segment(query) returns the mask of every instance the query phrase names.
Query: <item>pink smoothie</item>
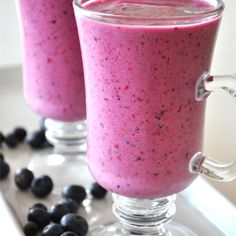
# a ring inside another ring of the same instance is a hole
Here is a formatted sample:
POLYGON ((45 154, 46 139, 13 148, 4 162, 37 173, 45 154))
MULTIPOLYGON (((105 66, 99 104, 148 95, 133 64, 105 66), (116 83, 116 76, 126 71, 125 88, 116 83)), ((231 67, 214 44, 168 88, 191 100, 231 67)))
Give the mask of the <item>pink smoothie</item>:
POLYGON ((137 16, 157 17, 161 16, 189 16, 182 9, 197 12, 213 7, 202 1, 155 1, 167 7, 162 7, 150 1, 147 5, 140 6, 137 1, 103 1, 86 4, 88 9, 101 12, 111 13, 121 16, 128 16, 112 19, 108 18, 95 20, 85 16, 81 16, 81 11, 76 14, 81 44, 85 75, 88 129, 88 164, 93 175, 101 185, 113 192, 130 197, 145 198, 161 197, 173 194, 186 188, 197 177, 189 172, 189 161, 194 154, 202 149, 205 103, 195 101, 195 88, 197 79, 204 71, 209 69, 217 30, 220 19, 219 17, 192 24, 170 23, 166 26, 158 24, 150 26, 158 19, 150 19, 145 21, 142 19, 134 20, 128 25, 130 15, 137 16), (177 11, 173 6, 175 2, 188 4, 179 6, 177 11))
POLYGON ((23 47, 24 59, 23 63, 24 77, 24 92, 26 100, 32 110, 45 117, 63 121, 75 121, 84 119, 86 115, 85 102, 85 96, 83 75, 80 48, 71 0, 42 0, 38 1, 32 0, 17 0, 21 30, 23 41, 23 47))

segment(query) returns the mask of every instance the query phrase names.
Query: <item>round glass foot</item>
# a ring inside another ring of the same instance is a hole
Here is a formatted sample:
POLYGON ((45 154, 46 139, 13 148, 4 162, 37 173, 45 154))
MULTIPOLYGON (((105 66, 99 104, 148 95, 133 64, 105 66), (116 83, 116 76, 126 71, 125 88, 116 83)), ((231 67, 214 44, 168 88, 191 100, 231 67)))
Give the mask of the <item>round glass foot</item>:
POLYGON ((110 222, 112 223, 105 224, 101 226, 100 226, 96 229, 91 231, 88 235, 89 236, 119 236, 138 235, 143 235, 150 236, 148 235, 165 236, 197 236, 197 234, 193 232, 189 229, 177 223, 173 222, 169 223, 168 226, 166 226, 167 231, 163 233, 164 232, 160 232, 160 234, 154 233, 156 234, 152 234, 144 233, 146 234, 141 234, 130 232, 128 232, 122 228, 122 225, 118 222, 110 222))
POLYGON ((177 196, 173 195, 161 198, 151 199, 143 199, 131 198, 119 195, 113 193, 113 211, 114 215, 117 219, 117 221, 112 222, 104 225, 104 224, 93 230, 91 230, 89 236, 117 236, 140 235, 144 235, 149 236, 153 235, 158 236, 197 236, 195 233, 183 226, 178 224, 171 221, 176 212, 175 201, 177 196))
POLYGON ((101 200, 93 199, 90 194, 87 196, 89 197, 82 202, 83 207, 79 209, 79 214, 85 217, 86 218, 89 225, 89 232, 95 230, 99 226, 104 224, 107 223, 107 219, 111 220, 115 220, 115 218, 112 212, 112 199, 109 195, 111 194, 107 193, 109 194, 105 197, 106 198, 101 200))
POLYGON ((170 236, 197 236, 197 234, 192 231, 184 226, 175 222, 172 222, 166 227, 169 228, 170 232, 170 236))
POLYGON ((46 175, 50 176, 52 178, 54 185, 53 194, 61 194, 63 187, 71 185, 81 185, 87 189, 89 189, 94 181, 88 169, 86 162, 86 152, 87 148, 86 143, 86 136, 87 130, 86 125, 86 121, 83 120, 74 122, 64 122, 47 119, 45 120, 46 132, 46 137, 49 143, 53 144, 54 148, 53 147, 52 153, 49 153, 36 156, 33 157, 28 165, 29 169, 30 169, 34 172, 35 176, 46 175))
POLYGON ((68 154, 64 155, 60 154, 50 154, 42 156, 36 156, 32 158, 27 167, 34 172, 35 177, 42 175, 47 175, 51 177, 53 181, 54 185, 53 193, 61 194, 63 187, 68 186, 73 184, 77 185, 81 185, 87 189, 91 187, 92 183, 95 182, 88 169, 86 162, 86 158, 85 154, 81 154, 73 155, 68 154))

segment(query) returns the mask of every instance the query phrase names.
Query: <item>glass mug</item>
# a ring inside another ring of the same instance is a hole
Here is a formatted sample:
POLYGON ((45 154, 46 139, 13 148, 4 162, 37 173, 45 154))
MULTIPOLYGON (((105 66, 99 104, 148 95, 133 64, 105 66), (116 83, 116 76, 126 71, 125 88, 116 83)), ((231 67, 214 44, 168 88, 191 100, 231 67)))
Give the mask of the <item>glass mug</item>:
POLYGON ((235 164, 225 165, 205 156, 201 151, 203 136, 205 105, 205 99, 212 91, 223 89, 236 97, 236 76, 210 76, 209 71, 217 32, 224 6, 221 0, 214 0, 188 1, 184 0, 169 1, 148 0, 140 1, 128 0, 86 1, 74 0, 74 8, 80 40, 85 78, 88 133, 88 163, 91 173, 100 184, 112 192, 114 201, 113 211, 120 222, 101 227, 95 231, 93 235, 196 235, 181 225, 168 224, 175 213, 175 194, 189 186, 200 173, 217 180, 225 181, 234 179, 236 170, 235 164))
POLYGON ((81 55, 73 9, 70 2, 63 0, 59 0, 56 5, 53 0, 43 0, 39 2, 20 0, 16 0, 16 3, 21 34, 23 55, 23 73, 24 97, 31 110, 35 112, 42 117, 45 117, 46 135, 48 141, 54 145, 53 153, 36 155, 30 160, 29 167, 37 175, 42 175, 48 172, 53 177, 55 185, 54 189, 56 193, 60 194, 63 186, 70 185, 74 183, 80 183, 83 178, 88 187, 91 184, 92 178, 86 178, 86 173, 89 177, 85 160, 86 150, 85 140, 86 138, 86 121, 85 96, 83 72, 81 55), (65 177, 63 179, 59 178, 63 172, 65 177))

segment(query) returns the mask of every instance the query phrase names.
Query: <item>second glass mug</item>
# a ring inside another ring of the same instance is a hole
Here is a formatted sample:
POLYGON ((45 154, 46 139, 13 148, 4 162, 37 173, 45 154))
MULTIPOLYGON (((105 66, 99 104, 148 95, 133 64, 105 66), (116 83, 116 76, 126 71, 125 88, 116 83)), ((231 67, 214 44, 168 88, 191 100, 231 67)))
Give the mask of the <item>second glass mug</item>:
POLYGON ((53 0, 45 0, 38 2, 32 1, 16 0, 16 5, 17 9, 22 42, 23 64, 24 97, 30 109, 42 117, 45 117, 46 135, 48 141, 54 145, 52 153, 38 154, 31 158, 28 167, 38 176, 46 174, 50 174, 54 182, 54 192, 60 194, 63 186, 79 183, 88 187, 93 180, 89 175, 85 161, 86 151, 86 121, 85 96, 82 63, 78 38, 73 9, 71 3, 65 0, 57 1, 57 5, 53 0), (64 178, 59 178, 63 172, 64 178))
POLYGON ((205 99, 213 90, 224 89, 236 98, 236 79, 234 75, 222 76, 210 76, 209 71, 217 32, 224 6, 221 0, 183 1, 115 1, 85 1, 75 0, 74 7, 80 39, 85 77, 88 131, 88 164, 91 172, 97 181, 112 192, 114 201, 113 211, 120 222, 98 228, 93 234, 100 235, 196 235, 189 230, 176 224, 168 224, 175 213, 175 194, 189 186, 200 173, 217 180, 226 181, 234 179, 236 175, 236 164, 225 165, 205 156, 201 151, 203 136, 205 104, 205 99))

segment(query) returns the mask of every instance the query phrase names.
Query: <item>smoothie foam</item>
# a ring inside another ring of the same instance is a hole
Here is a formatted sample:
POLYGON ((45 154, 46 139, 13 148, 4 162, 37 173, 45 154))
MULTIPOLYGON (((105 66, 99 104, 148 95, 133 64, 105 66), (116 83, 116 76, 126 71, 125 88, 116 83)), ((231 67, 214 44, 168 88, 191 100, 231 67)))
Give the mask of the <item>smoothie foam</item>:
POLYGON ((83 74, 80 48, 74 15, 71 1, 65 0, 42 0, 38 1, 30 0, 17 0, 23 45, 24 59, 23 57, 24 83, 24 92, 26 100, 32 110, 44 117, 64 121, 75 121, 84 119, 86 115, 85 104, 85 96, 83 74))
MULTIPOLYGON (((76 15, 82 49, 82 54, 84 66, 87 102, 88 140, 88 164, 93 175, 100 184, 111 191, 125 196, 141 198, 150 198, 168 196, 184 189, 197 177, 188 170, 189 161, 194 154, 202 149, 205 103, 195 101, 195 87, 197 79, 204 71, 209 69, 217 30, 220 18, 211 19, 192 24, 187 24, 152 25, 136 23, 129 18, 133 13, 134 1, 106 1, 96 2, 85 4, 88 10, 110 13, 129 17, 112 19, 108 17, 92 19, 87 16, 76 15)), ((212 7, 204 1, 155 1, 163 3, 162 8, 163 16, 168 16, 170 10, 173 15, 183 16, 179 13, 180 6, 176 13, 172 2, 186 2, 198 12, 212 7)), ((147 16, 150 10, 152 17, 157 17, 154 9, 150 7, 153 1, 143 2, 135 1, 135 16, 147 16)))

